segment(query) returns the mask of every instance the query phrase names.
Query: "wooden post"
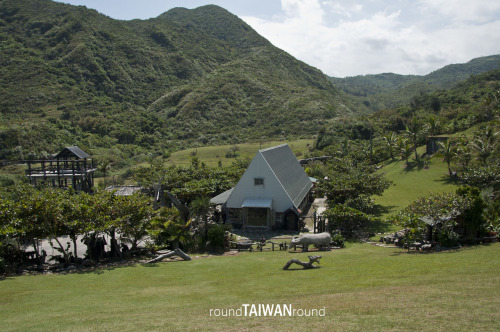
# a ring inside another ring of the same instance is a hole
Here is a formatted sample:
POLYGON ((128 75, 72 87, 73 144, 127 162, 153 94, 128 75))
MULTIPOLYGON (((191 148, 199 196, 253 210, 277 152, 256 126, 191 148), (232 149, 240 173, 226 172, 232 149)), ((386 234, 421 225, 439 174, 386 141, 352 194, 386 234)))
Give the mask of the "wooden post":
POLYGON ((57 172, 58 186, 61 187, 60 172, 61 174, 60 169, 59 158, 58 160, 57 158, 57 172))
POLYGON ((44 180, 46 180, 46 174, 45 165, 45 161, 42 161, 42 171, 44 175, 44 180))

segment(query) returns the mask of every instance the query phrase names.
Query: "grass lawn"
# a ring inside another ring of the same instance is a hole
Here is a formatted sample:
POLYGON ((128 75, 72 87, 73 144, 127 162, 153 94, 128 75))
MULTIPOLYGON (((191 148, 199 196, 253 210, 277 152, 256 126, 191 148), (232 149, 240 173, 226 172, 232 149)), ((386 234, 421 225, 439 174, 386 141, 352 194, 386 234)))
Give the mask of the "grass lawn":
POLYGON ((349 244, 345 249, 322 252, 321 269, 282 271, 282 266, 291 258, 307 259, 307 254, 288 252, 265 252, 241 253, 237 255, 195 259, 188 262, 165 262, 150 266, 140 265, 64 275, 47 275, 12 277, 0 281, 0 319, 3 331, 20 330, 109 330, 132 331, 157 330, 287 330, 406 330, 488 331, 497 330, 500 319, 500 243, 447 252, 424 254, 401 251, 397 249, 376 247, 366 244, 349 244), (239 309, 244 304, 290 304, 296 309, 325 309, 325 317, 210 317, 210 309, 239 309))
MULTIPOLYGON (((233 158, 226 158, 226 153, 235 145, 223 145, 221 146, 210 146, 188 149, 172 153, 167 163, 169 164, 184 165, 189 164, 193 156, 197 156, 200 160, 204 162, 209 166, 216 166, 220 160, 224 165, 232 163, 235 159, 233 158)), ((300 140, 286 141, 266 141, 261 143, 257 142, 251 143, 245 143, 237 144, 239 157, 246 157, 253 158, 256 152, 260 149, 264 149, 270 147, 287 143, 291 148, 298 158, 308 152, 308 145, 312 145, 314 141, 313 139, 298 139, 300 140)))
POLYGON ((459 186, 449 178, 447 166, 439 157, 434 157, 430 162, 427 168, 419 165, 415 162, 410 162, 408 168, 405 161, 393 161, 383 167, 380 171, 385 173, 386 178, 394 182, 394 185, 385 191, 382 196, 374 196, 373 198, 375 203, 378 207, 379 215, 384 218, 407 206, 410 202, 415 200, 430 193, 454 192, 459 186))

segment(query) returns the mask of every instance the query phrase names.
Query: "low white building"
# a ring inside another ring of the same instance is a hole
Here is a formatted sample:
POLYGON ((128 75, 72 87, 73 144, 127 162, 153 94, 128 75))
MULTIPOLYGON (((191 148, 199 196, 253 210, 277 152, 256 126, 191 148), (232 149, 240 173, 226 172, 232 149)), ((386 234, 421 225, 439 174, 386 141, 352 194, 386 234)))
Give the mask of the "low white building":
POLYGON ((280 229, 297 230, 299 217, 310 200, 310 192, 313 184, 288 145, 285 144, 258 151, 245 172, 235 187, 212 199, 211 203, 224 205, 221 210, 225 213, 227 222, 247 228, 256 227, 264 227, 268 229, 280 229))

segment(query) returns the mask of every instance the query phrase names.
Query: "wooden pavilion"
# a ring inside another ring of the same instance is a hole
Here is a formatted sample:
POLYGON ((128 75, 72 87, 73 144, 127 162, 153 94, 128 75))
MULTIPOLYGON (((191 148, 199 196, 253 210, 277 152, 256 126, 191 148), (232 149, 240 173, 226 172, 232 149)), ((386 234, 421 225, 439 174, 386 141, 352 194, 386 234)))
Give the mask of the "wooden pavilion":
POLYGON ((44 183, 50 183, 55 187, 59 187, 66 188, 70 186, 77 191, 90 191, 94 185, 94 175, 97 165, 93 159, 85 152, 76 146, 65 148, 51 159, 45 160, 29 160, 24 162, 27 164, 26 176, 30 179, 30 183, 35 186, 44 183))

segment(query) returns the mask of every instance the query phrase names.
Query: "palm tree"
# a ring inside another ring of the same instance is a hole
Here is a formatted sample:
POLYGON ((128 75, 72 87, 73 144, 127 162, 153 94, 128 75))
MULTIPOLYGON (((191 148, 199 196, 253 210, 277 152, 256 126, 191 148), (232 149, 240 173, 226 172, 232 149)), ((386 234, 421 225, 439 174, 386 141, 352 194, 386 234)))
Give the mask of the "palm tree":
POLYGON ((472 143, 471 143, 474 150, 476 151, 477 155, 476 159, 478 159, 484 167, 486 164, 486 162, 490 155, 491 155, 492 151, 488 140, 485 140, 481 138, 475 138, 472 143))
POLYGON ((499 133, 494 131, 491 127, 487 127, 484 132, 481 133, 477 132, 471 144, 474 150, 476 150, 477 155, 477 159, 481 162, 483 166, 486 165, 487 160, 493 152, 496 144, 496 137, 499 133))
POLYGON ((406 127, 406 133, 411 140, 414 146, 415 159, 418 161, 418 156, 417 149, 418 139, 421 134, 423 131, 423 124, 415 117, 417 116, 413 116, 412 120, 410 121, 406 127))
POLYGON ((181 243, 187 245, 191 238, 189 232, 191 220, 186 221, 182 220, 178 210, 171 208, 161 207, 156 214, 152 219, 152 224, 158 228, 159 233, 165 233, 169 235, 168 239, 172 244, 173 249, 178 249, 181 243))
POLYGON ((440 133, 440 129, 441 125, 438 119, 433 115, 432 115, 430 116, 429 116, 425 125, 425 130, 432 136, 437 135, 440 133))
POLYGON ((390 160, 394 160, 394 148, 396 144, 396 140, 397 138, 395 134, 391 131, 390 133, 385 134, 382 138, 389 153, 389 157, 392 159, 390 160))
POLYGON ((440 145, 440 149, 438 150, 437 154, 443 157, 443 158, 447 164, 449 173, 449 176, 452 177, 452 173, 451 164, 452 160, 455 158, 456 154, 456 147, 454 143, 451 139, 449 139, 444 142, 440 141, 437 143, 440 145))
POLYGON ((204 222, 204 229, 205 237, 207 236, 208 228, 208 214, 210 210, 211 205, 209 197, 198 197, 198 198, 192 201, 189 206, 191 215, 197 218, 202 218, 204 222))
POLYGON ((472 160, 472 153, 471 146, 468 139, 464 134, 459 140, 459 144, 457 145, 456 152, 456 156, 458 160, 461 167, 465 169, 468 169, 470 161, 472 160))
POLYGON ((405 159, 406 163, 407 166, 409 162, 408 160, 412 152, 412 148, 410 144, 409 139, 407 139, 400 141, 402 142, 400 152, 403 159, 405 159))
POLYGON ((342 156, 344 157, 348 155, 350 151, 350 143, 349 139, 345 138, 345 139, 341 141, 340 146, 340 151, 339 151, 341 155, 342 156))

